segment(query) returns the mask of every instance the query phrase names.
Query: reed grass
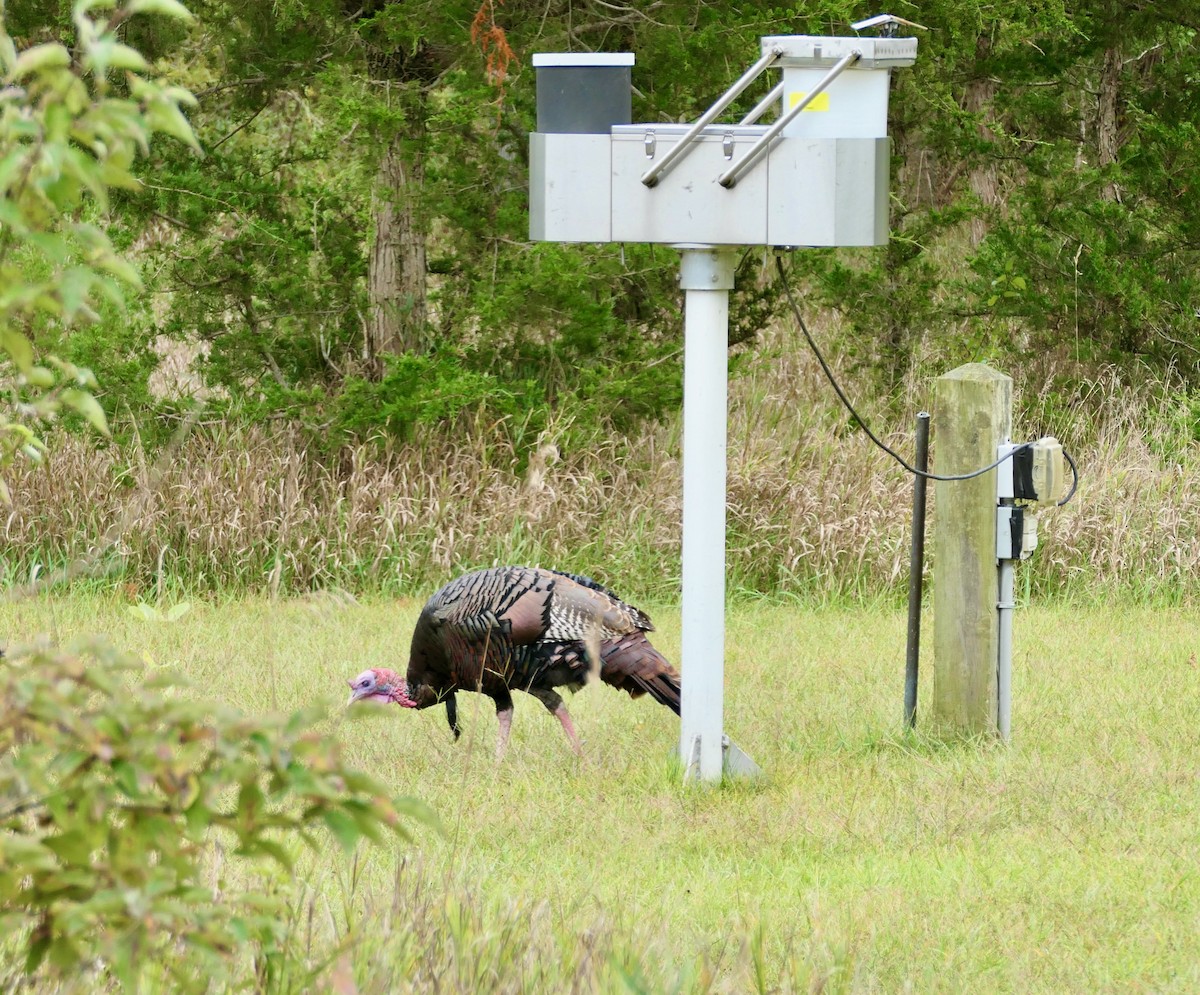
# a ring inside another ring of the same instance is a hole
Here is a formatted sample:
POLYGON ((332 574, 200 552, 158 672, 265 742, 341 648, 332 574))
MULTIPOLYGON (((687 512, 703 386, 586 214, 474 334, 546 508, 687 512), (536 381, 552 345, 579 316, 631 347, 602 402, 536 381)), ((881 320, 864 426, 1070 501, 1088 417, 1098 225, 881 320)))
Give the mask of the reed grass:
MULTIPOLYGON (((101 559, 135 597, 154 598, 166 590, 292 593, 328 588, 399 593, 427 592, 460 569, 501 562, 532 562, 596 573, 632 596, 671 601, 678 592, 681 444, 679 421, 645 427, 633 436, 585 434, 564 418, 531 443, 517 442, 506 426, 471 425, 431 432, 413 441, 369 440, 330 453, 315 449, 297 429, 209 425, 190 434, 152 482, 155 457, 133 443, 96 449, 92 440, 59 436, 48 466, 14 474, 15 505, 5 520, 0 578, 12 584, 89 556, 101 559)), ((810 601, 876 599, 898 602, 906 581, 912 484, 906 474, 853 428, 810 357, 787 332, 775 330, 753 356, 744 357, 732 386, 728 462, 728 571, 731 591, 810 601)), ((1200 572, 1200 452, 1195 404, 1171 383, 1138 369, 1064 372, 1034 373, 1016 384, 1019 438, 1055 433, 1074 455, 1081 470, 1079 493, 1069 506, 1042 515, 1042 544, 1025 581, 1039 594, 1090 597, 1113 593, 1169 601, 1193 597, 1200 572)), ((912 379, 897 397, 874 399, 841 372, 863 414, 892 446, 911 454, 912 417, 932 400, 932 379, 912 379)))

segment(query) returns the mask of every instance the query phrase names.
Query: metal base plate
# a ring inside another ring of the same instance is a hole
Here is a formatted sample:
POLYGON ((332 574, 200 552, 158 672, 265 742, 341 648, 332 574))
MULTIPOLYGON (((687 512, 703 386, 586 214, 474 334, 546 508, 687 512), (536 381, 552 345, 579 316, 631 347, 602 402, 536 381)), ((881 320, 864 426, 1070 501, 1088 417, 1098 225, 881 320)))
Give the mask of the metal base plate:
MULTIPOLYGON (((752 779, 762 775, 762 769, 726 735, 722 735, 722 774, 724 778, 737 779, 752 779)), ((692 756, 684 776, 685 783, 698 780, 699 758, 699 736, 693 742, 692 756)), ((679 757, 679 750, 677 746, 672 751, 672 756, 679 757)))

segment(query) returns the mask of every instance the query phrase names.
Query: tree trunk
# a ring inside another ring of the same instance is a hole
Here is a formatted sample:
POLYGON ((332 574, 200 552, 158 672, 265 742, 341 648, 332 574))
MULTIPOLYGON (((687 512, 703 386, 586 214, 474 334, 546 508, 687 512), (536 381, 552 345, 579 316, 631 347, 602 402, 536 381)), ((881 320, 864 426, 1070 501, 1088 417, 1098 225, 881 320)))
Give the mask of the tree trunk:
POLYGON ((384 356, 418 351, 423 347, 426 316, 426 246, 424 226, 420 214, 420 193, 424 173, 419 137, 411 133, 395 137, 384 154, 377 174, 372 206, 374 237, 368 268, 369 314, 367 332, 368 359, 375 375, 382 373, 384 356))
MULTIPOLYGON (((987 142, 992 142, 995 136, 989 123, 994 120, 994 104, 997 88, 996 82, 988 76, 977 76, 968 81, 963 100, 964 110, 980 116, 981 120, 977 127, 979 136, 987 142)), ((994 161, 985 160, 972 168, 969 177, 969 187, 986 210, 998 206, 1001 200, 999 189, 998 171, 994 161)), ((986 217, 976 216, 971 221, 971 244, 976 247, 981 242, 987 230, 986 217)), ((991 38, 982 34, 977 40, 975 61, 977 66, 985 64, 991 45, 991 38)))
MULTIPOLYGON (((1099 85, 1096 132, 1097 144, 1097 166, 1102 169, 1116 164, 1119 152, 1118 109, 1119 87, 1122 64, 1120 49, 1114 46, 1106 49, 1099 85)), ((1105 200, 1121 202, 1122 197, 1120 188, 1114 181, 1105 185, 1101 195, 1105 200)))

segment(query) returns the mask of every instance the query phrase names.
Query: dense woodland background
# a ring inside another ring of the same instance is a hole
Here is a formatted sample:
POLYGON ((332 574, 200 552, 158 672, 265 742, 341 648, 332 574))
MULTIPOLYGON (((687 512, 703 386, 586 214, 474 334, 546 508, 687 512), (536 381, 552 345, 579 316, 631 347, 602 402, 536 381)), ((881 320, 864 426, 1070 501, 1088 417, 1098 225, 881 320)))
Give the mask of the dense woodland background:
MULTIPOLYGON (((115 193, 101 222, 141 272, 150 292, 85 324, 35 320, 27 331, 39 347, 94 370, 115 442, 100 451, 62 439, 55 469, 23 479, 5 562, 10 579, 90 553, 120 525, 120 569, 137 588, 171 578, 187 585, 419 587, 454 568, 499 558, 552 558, 669 597, 677 564, 677 486, 682 324, 676 253, 664 247, 532 245, 527 239, 527 133, 534 128, 534 51, 634 51, 634 120, 693 120, 755 58, 764 33, 839 33, 876 9, 843 2, 784 3, 305 0, 197 0, 194 23, 136 16, 118 34, 199 99, 188 115, 202 151, 163 140, 133 167, 142 187, 115 193), (157 498, 145 497, 135 521, 126 507, 174 437, 157 498)), ((797 251, 787 262, 815 327, 860 408, 901 444, 935 376, 965 361, 989 361, 1015 378, 1027 434, 1058 432, 1097 484, 1146 456, 1151 478, 1135 485, 1170 498, 1184 524, 1193 488, 1186 472, 1200 430, 1197 163, 1197 12, 1193 3, 903 3, 891 11, 926 25, 915 67, 893 73, 893 239, 885 249, 797 251)), ((735 585, 756 591, 893 590, 903 562, 905 479, 869 451, 796 342, 771 258, 758 248, 745 252, 730 313, 734 395, 730 553, 735 585)), ((1175 527, 1177 565, 1163 564, 1148 511, 1138 550, 1112 548, 1110 515, 1121 500, 1092 491, 1109 510, 1061 512, 1062 558, 1047 565, 1046 584, 1149 576, 1152 588, 1183 584, 1196 547, 1187 524, 1175 527)), ((6 0, 3 19, 19 46, 73 37, 67 0, 6 0)))

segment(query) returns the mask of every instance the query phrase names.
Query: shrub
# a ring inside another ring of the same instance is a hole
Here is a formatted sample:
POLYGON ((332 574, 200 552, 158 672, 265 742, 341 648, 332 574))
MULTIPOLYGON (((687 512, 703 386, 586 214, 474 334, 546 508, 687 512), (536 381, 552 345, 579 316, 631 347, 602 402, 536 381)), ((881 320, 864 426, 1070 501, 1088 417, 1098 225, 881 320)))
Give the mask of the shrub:
POLYGON ((237 954, 251 947, 267 962, 285 945, 286 899, 270 881, 272 866, 289 871, 297 840, 317 849, 329 833, 348 852, 363 838, 405 833, 404 818, 430 821, 426 809, 414 800, 393 801, 380 784, 343 763, 337 745, 310 729, 311 714, 264 720, 181 696, 177 680, 161 670, 150 670, 97 641, 69 650, 30 647, 0 660, 0 916, 7 935, 19 937, 28 973, 71 976, 88 967, 136 991, 143 977, 161 972, 176 990, 206 990, 214 977, 233 981, 253 967, 237 954), (203 882, 215 848, 224 844, 246 861, 252 887, 228 890, 203 882))

